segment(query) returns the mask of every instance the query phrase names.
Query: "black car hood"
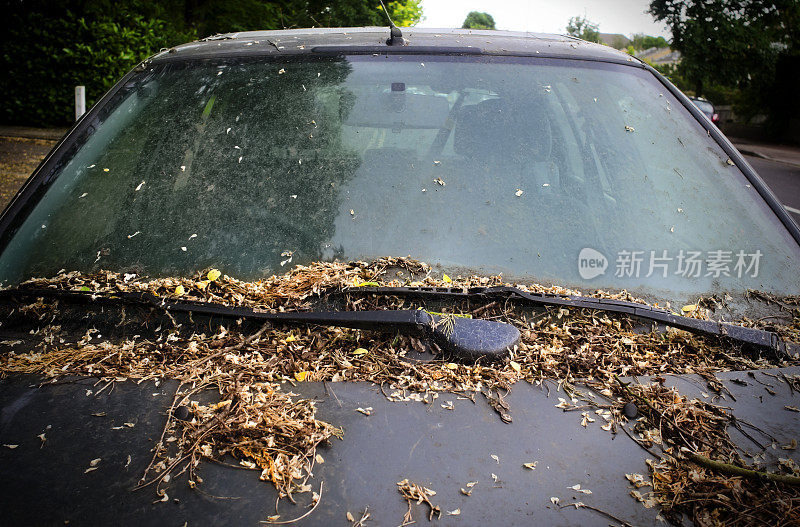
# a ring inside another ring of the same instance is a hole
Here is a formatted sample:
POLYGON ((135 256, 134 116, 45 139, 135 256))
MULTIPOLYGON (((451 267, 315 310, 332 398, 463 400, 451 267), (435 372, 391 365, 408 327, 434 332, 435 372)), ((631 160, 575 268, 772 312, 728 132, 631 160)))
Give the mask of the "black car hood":
MULTIPOLYGON (((399 525, 407 508, 395 484, 406 478, 437 491, 430 501, 442 508, 442 524, 485 525, 607 525, 609 518, 591 509, 563 506, 579 501, 635 525, 658 525, 658 507, 647 508, 631 497, 626 473, 647 474, 646 459, 653 457, 622 432, 614 435, 601 429, 602 418, 582 426, 582 412, 556 409, 560 397, 570 399, 552 383, 518 383, 506 398, 514 413, 513 423, 504 424, 483 397, 472 401, 446 392, 425 401, 388 402, 380 387, 366 382, 306 383, 285 387, 301 396, 319 400, 318 417, 343 428, 344 438, 320 449, 310 486, 322 495, 318 507, 297 525, 343 524, 349 511, 357 520, 367 508, 374 525, 399 525), (533 471, 522 465, 537 462, 533 471)), ((282 522, 308 513, 309 493, 297 498, 297 506, 281 499, 276 510, 277 491, 259 480, 256 472, 205 462, 198 471, 205 482, 192 491, 182 475, 164 486, 167 498, 155 496, 152 488, 133 491, 150 460, 177 385, 176 381, 119 382, 97 394, 105 384, 89 377, 51 382, 26 374, 0 380, 0 486, 5 521, 14 524, 233 525, 254 525, 278 513, 282 522)), ((666 376, 666 384, 676 386, 682 394, 729 406, 737 418, 746 420, 786 445, 800 434, 800 414, 786 408, 800 406, 800 395, 775 376, 778 370, 718 373, 730 395, 713 396, 698 376, 666 376)), ((799 452, 766 448, 768 458, 789 457, 800 463, 799 452)), ((756 453, 755 445, 734 429, 729 433, 741 448, 756 453)), ((413 520, 424 522, 429 514, 425 505, 412 505, 413 520)), ((797 367, 780 370, 787 375, 800 373, 797 367)))

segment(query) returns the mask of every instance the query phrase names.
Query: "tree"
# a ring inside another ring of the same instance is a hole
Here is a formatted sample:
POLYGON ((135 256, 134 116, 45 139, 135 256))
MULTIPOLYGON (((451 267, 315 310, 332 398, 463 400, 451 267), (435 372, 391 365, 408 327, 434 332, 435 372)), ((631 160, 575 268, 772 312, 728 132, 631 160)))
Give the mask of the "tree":
POLYGON ((643 50, 653 48, 662 48, 670 46, 668 42, 663 36, 656 37, 640 33, 634 35, 632 39, 631 44, 635 50, 643 50))
POLYGON ((388 9, 395 24, 399 27, 410 27, 415 25, 423 19, 423 12, 420 3, 421 0, 407 0, 405 1, 393 1, 388 3, 388 9))
POLYGON ((194 32, 177 29, 162 18, 163 12, 151 4, 64 1, 28 0, 24 2, 3 1, 3 40, 0 67, 5 72, 0 81, 0 87, 5 99, 0 115, 3 122, 16 124, 37 125, 67 124, 74 119, 74 85, 85 85, 87 89, 87 104, 91 105, 121 77, 138 62, 162 48, 197 38, 194 32))
MULTIPOLYGON (((797 57, 800 51, 800 3, 796 0, 652 0, 649 9, 654 18, 667 24, 673 34, 672 47, 682 53, 682 60, 679 71, 694 88, 697 95, 702 95, 706 86, 712 83, 734 87, 741 93, 739 110, 750 115, 775 103, 773 95, 778 87, 775 79, 781 76, 777 70, 778 64, 789 64, 793 61, 780 57, 797 57)), ((783 101, 785 114, 787 104, 798 104, 793 101, 783 101)))
POLYGON ((467 15, 461 28, 470 29, 487 29, 492 30, 496 29, 494 19, 489 13, 473 11, 467 15))
MULTIPOLYGON (((286 4, 287 19, 292 24, 285 27, 308 27, 312 26, 339 27, 368 26, 384 26, 388 25, 387 21, 377 0, 284 0, 280 2, 273 2, 286 4)), ((390 15, 397 26, 414 26, 422 17, 422 9, 420 5, 420 0, 397 0, 386 3, 390 15)), ((209 0, 215 3, 220 0, 209 0)))
POLYGON ((583 17, 571 17, 565 30, 570 35, 591 42, 600 43, 599 28, 598 24, 594 23, 583 17))
MULTIPOLYGON (((193 29, 201 37, 220 33, 261 29, 273 29, 318 27, 385 26, 387 21, 378 0, 166 0, 158 3, 167 5, 171 15, 169 19, 180 27, 193 29)), ((391 19, 399 26, 413 26, 423 18, 420 0, 395 0, 386 2, 391 19)))
MULTIPOLYGON (((219 33, 253 30, 319 26, 387 26, 387 20, 377 0, 187 0, 0 0, 3 15, 0 30, 0 68, 3 72, 0 83, 5 102, 0 109, 0 121, 11 124, 40 125, 69 124, 73 116, 73 85, 85 85, 87 89, 87 105, 91 105, 134 65, 163 48, 219 33)), ((387 8, 397 26, 413 26, 423 17, 419 0, 394 0, 387 3, 387 8)))

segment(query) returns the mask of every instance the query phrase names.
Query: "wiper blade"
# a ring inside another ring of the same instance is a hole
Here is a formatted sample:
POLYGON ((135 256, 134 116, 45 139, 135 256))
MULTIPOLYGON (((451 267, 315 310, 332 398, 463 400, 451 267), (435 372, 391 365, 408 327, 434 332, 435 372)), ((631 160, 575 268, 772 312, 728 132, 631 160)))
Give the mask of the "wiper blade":
POLYGON ((344 289, 341 293, 391 295, 422 298, 481 299, 488 301, 496 299, 518 298, 529 305, 544 307, 574 307, 628 315, 698 334, 724 337, 741 344, 752 345, 791 358, 800 358, 800 345, 783 341, 777 333, 754 328, 750 328, 728 323, 704 320, 676 315, 666 310, 632 302, 610 299, 579 296, 533 293, 510 286, 480 287, 463 289, 439 287, 357 287, 344 289))
POLYGON ((512 348, 519 343, 521 335, 518 329, 512 325, 502 322, 433 313, 423 310, 320 311, 300 312, 273 312, 245 307, 233 307, 215 303, 163 298, 146 292, 128 292, 98 293, 52 289, 9 289, 0 291, 0 300, 24 298, 51 298, 75 303, 92 304, 125 304, 156 308, 169 313, 182 313, 269 322, 290 325, 325 325, 370 330, 394 330, 407 334, 420 335, 431 339, 438 344, 444 355, 455 360, 474 361, 480 359, 491 360, 507 355, 512 348))

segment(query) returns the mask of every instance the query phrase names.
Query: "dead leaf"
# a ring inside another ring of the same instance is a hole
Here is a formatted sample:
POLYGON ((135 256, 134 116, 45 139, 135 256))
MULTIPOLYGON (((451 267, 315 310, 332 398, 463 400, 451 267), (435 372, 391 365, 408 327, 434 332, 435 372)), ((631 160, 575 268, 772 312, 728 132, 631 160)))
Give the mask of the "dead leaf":
POLYGON ((627 474, 626 472, 625 476, 628 481, 633 484, 635 488, 639 488, 643 486, 651 486, 650 482, 645 480, 645 477, 641 474, 635 473, 627 474))

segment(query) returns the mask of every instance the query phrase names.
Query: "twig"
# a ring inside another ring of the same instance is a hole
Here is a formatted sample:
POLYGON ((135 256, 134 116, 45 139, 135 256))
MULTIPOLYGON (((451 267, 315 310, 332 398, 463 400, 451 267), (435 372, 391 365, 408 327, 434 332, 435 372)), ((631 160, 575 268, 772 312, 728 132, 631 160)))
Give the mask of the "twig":
POLYGON ((96 397, 107 388, 114 383, 115 380, 113 379, 109 381, 101 388, 101 389, 94 393, 96 397))
POLYGON ((614 378, 617 382, 623 389, 626 393, 643 403, 649 409, 656 414, 661 415, 661 412, 656 409, 649 401, 640 395, 635 393, 630 389, 626 383, 624 383, 615 373, 614 378))
MULTIPOLYGON (((763 450, 767 448, 763 445, 748 433, 744 429, 741 425, 739 421, 735 416, 731 414, 730 417, 730 421, 739 432, 756 445, 763 450)), ((761 431, 757 427, 756 430, 761 431)))
MULTIPOLYGON (((323 386, 325 389, 326 393, 329 393, 333 395, 337 402, 340 408, 342 407, 342 404, 338 397, 335 393, 331 387, 329 387, 327 382, 323 381, 323 386)), ((381 386, 381 391, 383 391, 383 383, 381 383, 380 388, 381 386)))
POLYGON ((774 482, 800 486, 800 477, 770 472, 765 472, 739 467, 731 464, 713 460, 704 456, 690 452, 683 452, 692 462, 709 469, 726 474, 761 480, 768 480, 774 482))
POLYGON ((310 515, 317 507, 321 501, 323 490, 323 482, 321 482, 320 485, 319 497, 314 505, 311 509, 301 516, 297 518, 291 520, 279 521, 272 521, 268 520, 264 521, 260 521, 259 523, 266 523, 274 525, 281 524, 287 524, 296 522, 301 520, 310 515))
POLYGON ((656 458, 660 458, 663 457, 654 452, 644 444, 638 439, 633 436, 625 427, 621 422, 618 427, 618 428, 622 429, 625 434, 632 440, 642 448, 656 458))
POLYGON ((180 396, 180 391, 184 382, 180 382, 176 390, 173 400, 167 413, 166 421, 159 440, 156 444, 153 457, 145 470, 143 475, 138 485, 133 490, 140 488, 146 477, 152 468, 158 456, 159 452, 162 447, 165 436, 171 422, 173 413, 177 402, 180 396))
POLYGON ((266 323, 256 332, 235 345, 226 347, 221 350, 220 351, 189 364, 188 366, 194 367, 229 352, 239 350, 248 345, 254 340, 262 335, 271 325, 270 323, 266 323))
MULTIPOLYGON (((622 382, 620 378, 615 373, 614 378, 624 391, 646 406, 649 410, 664 420, 666 416, 660 411, 646 398, 632 391, 626 383, 622 382)), ((693 443, 686 438, 676 422, 668 423, 673 432, 677 433, 686 445, 693 445, 693 443)), ((713 450, 717 448, 701 437, 697 437, 691 436, 691 439, 699 442, 713 450)))
POLYGON ((581 502, 577 502, 573 503, 570 503, 558 506, 560 510, 561 509, 574 506, 577 509, 582 508, 586 508, 592 510, 601 514, 619 523, 624 526, 629 527, 634 527, 630 523, 620 519, 613 515, 612 514, 590 505, 587 505, 581 502))

